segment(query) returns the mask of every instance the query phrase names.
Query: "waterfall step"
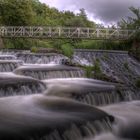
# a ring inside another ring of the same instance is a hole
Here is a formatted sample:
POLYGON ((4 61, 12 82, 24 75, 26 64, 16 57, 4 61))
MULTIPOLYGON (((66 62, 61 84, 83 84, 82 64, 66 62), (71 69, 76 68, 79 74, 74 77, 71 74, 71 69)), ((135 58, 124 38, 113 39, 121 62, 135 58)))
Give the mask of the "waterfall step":
MULTIPOLYGON (((11 139, 14 140, 18 140, 20 139, 25 140, 29 140, 33 139, 34 140, 37 138, 41 140, 45 136, 47 140, 48 138, 50 133, 57 130, 60 135, 61 139, 59 140, 63 139, 64 133, 67 130, 71 128, 72 124, 75 124, 78 128, 82 127, 79 129, 80 135, 83 137, 87 135, 89 136, 89 135, 85 129, 84 124, 85 126, 87 122, 95 122, 94 126, 97 130, 95 131, 99 132, 99 129, 103 120, 103 122, 108 121, 113 122, 114 118, 103 111, 94 107, 70 100, 65 99, 63 98, 53 97, 49 97, 39 94, 38 95, 18 96, 12 97, 0 98, 0 116, 1 114, 0 121, 0 139, 7 140, 11 139), (97 123, 100 122, 100 124, 97 123)), ((94 135, 95 133, 91 131, 87 131, 93 134, 94 135)))
POLYGON ((23 61, 19 60, 0 60, 0 72, 11 72, 20 66, 23 65, 23 61))
POLYGON ((53 62, 57 63, 58 65, 59 63, 61 60, 61 59, 68 58, 64 56, 65 55, 54 53, 17 53, 16 55, 18 59, 22 60, 26 63, 35 64, 47 64, 53 62))
POLYGON ((6 96, 21 95, 32 94, 36 93, 40 93, 44 92, 45 89, 46 91, 46 85, 42 82, 38 80, 31 78, 32 77, 19 76, 12 73, 0 73, 0 97, 6 96))
POLYGON ((12 55, 0 55, 0 60, 16 60, 17 59, 16 56, 12 55))
POLYGON ((28 65, 22 66, 16 69, 14 72, 16 74, 28 76, 30 76, 34 78, 42 80, 45 79, 59 78, 76 77, 84 77, 85 75, 84 71, 81 69, 77 67, 73 67, 64 65, 51 64, 41 65, 42 64, 38 65, 37 64, 33 65, 28 65))

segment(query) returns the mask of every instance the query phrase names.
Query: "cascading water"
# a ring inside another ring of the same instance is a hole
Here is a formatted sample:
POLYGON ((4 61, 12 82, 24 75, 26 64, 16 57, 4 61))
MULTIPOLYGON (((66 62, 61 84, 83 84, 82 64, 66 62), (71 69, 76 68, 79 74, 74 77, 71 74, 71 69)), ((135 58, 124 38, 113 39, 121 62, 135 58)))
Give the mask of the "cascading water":
POLYGON ((58 54, 41 54, 26 52, 0 52, 0 61, 3 63, 10 61, 25 61, 17 67, 4 69, 1 71, 14 71, 14 73, 0 73, 0 125, 0 139, 5 140, 61 140, 122 140, 131 139, 135 140, 140 138, 139 130, 140 118, 139 101, 133 101, 140 99, 140 92, 135 84, 140 74, 140 63, 128 56, 127 52, 103 51, 75 50, 74 61, 83 65, 91 66, 95 64, 98 59, 102 73, 107 76, 110 82, 104 82, 99 80, 80 78, 85 76, 85 71, 81 68, 73 67, 61 65, 61 60, 66 58, 65 56, 58 54), (56 64, 50 65, 45 65, 52 62, 56 64), (131 101, 127 103, 126 101, 131 101), (25 76, 18 76, 23 75, 25 76), (40 94, 33 94, 38 93, 40 94), (19 96, 12 96, 17 95, 19 96))
POLYGON ((59 64, 60 60, 67 57, 65 57, 65 56, 61 54, 57 54, 53 53, 44 54, 40 53, 42 54, 28 53, 17 53, 16 55, 19 60, 23 60, 25 63, 36 64, 47 64, 52 62, 56 62, 54 63, 59 64))
MULTIPOLYGON (((105 73, 108 77, 112 78, 116 78, 121 80, 124 84, 129 85, 134 85, 135 81, 139 76, 140 78, 140 65, 139 63, 135 61, 130 57, 129 56, 127 52, 113 51, 95 51, 83 50, 85 51, 80 50, 76 50, 75 55, 77 57, 80 59, 85 59, 90 64, 94 64, 96 60, 99 60, 101 69, 103 73, 105 73)), ((75 61, 77 61, 76 58, 75 61)))
MULTIPOLYGON (((138 90, 136 86, 136 81, 139 79, 140 75, 140 64, 135 60, 131 58, 128 54, 128 52, 120 51, 103 51, 95 50, 97 51, 91 50, 76 50, 74 55, 80 59, 85 59, 89 63, 94 65, 98 59, 102 73, 106 75, 110 81, 117 82, 121 83, 128 87, 129 90, 128 91, 124 90, 121 90, 121 95, 124 96, 125 100, 139 99, 140 98, 138 94, 136 93, 139 93, 139 88, 138 90)), ((75 61, 77 61, 76 58, 75 61)))
POLYGON ((18 76, 12 73, 0 73, 0 97, 10 96, 19 95, 24 95, 38 93, 42 93, 45 89, 46 91, 46 86, 41 82, 35 79, 28 77, 22 76, 18 76))
POLYGON ((0 72, 11 72, 23 64, 23 61, 17 60, 0 60, 0 72))
MULTIPOLYGON (((1 116, 0 121, 0 139, 9 139, 20 140, 18 139, 29 140, 31 139, 36 140, 49 139, 49 137, 52 137, 57 136, 52 132, 59 132, 60 136, 60 140, 64 138, 68 137, 74 132, 73 127, 74 129, 76 125, 79 131, 82 138, 90 136, 89 135, 89 133, 93 135, 96 134, 91 131, 93 130, 87 130, 90 129, 95 129, 95 131, 100 132, 103 130, 99 127, 102 126, 107 127, 112 121, 113 123, 114 118, 103 111, 101 111, 98 109, 94 107, 70 100, 68 100, 64 98, 52 97, 48 97, 44 95, 38 94, 34 95, 24 96, 6 97, 8 98, 0 98, 0 112, 1 116), (88 122, 92 122, 93 123, 88 123, 88 122)), ((75 134, 77 134, 76 131, 75 134)))
POLYGON ((74 67, 67 66, 63 65, 52 64, 49 64, 45 65, 30 65, 22 66, 15 70, 14 73, 21 75, 30 76, 37 79, 41 80, 45 79, 60 78, 77 77, 84 77, 85 75, 84 71, 82 69, 74 67))
POLYGON ((67 98, 71 98, 79 101, 85 103, 92 105, 105 105, 113 103, 116 103, 124 101, 131 101, 136 99, 140 99, 140 95, 138 91, 134 90, 124 87, 120 87, 120 85, 114 83, 104 82, 99 80, 95 80, 82 78, 67 78, 65 79, 52 79, 42 81, 45 82, 47 86, 47 89, 46 94, 49 96, 58 96, 67 98))
POLYGON ((17 58, 13 55, 0 55, 0 60, 16 60, 17 58))

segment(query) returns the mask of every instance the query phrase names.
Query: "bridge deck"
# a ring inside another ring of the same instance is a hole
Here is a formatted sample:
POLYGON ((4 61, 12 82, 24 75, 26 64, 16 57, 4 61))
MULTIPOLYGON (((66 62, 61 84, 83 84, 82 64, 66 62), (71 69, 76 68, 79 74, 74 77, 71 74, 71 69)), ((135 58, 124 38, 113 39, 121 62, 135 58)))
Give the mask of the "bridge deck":
POLYGON ((1 26, 0 29, 0 37, 9 38, 19 38, 17 37, 24 38, 39 38, 54 39, 69 38, 86 39, 90 39, 109 40, 126 40, 133 36, 136 31, 134 30, 126 30, 116 29, 102 28, 104 29, 96 28, 83 28, 77 27, 73 28, 67 27, 54 27, 36 26, 25 26, 27 27, 21 26, 1 26))

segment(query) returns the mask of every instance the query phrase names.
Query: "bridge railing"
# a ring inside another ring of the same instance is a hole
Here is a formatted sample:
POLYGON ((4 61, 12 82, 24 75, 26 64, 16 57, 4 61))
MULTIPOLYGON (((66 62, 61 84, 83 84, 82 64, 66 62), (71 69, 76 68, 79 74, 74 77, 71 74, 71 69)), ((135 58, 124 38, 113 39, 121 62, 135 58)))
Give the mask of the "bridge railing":
POLYGON ((36 26, 1 26, 0 29, 0 37, 11 38, 16 38, 20 37, 25 38, 50 38, 54 39, 61 38, 73 38, 90 39, 115 39, 126 40, 128 39, 135 34, 136 31, 134 30, 129 30, 115 29, 101 28, 103 29, 97 28, 89 28, 71 27, 54 27, 36 26))

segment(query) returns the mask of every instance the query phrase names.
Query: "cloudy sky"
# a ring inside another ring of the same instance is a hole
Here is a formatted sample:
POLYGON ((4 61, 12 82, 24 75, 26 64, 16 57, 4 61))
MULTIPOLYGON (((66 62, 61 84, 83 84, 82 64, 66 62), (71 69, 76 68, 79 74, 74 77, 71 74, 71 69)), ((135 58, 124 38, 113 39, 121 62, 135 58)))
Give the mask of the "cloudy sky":
POLYGON ((76 12, 81 8, 84 8, 86 11, 88 15, 89 19, 97 21, 99 23, 103 23, 107 25, 108 24, 112 24, 121 19, 122 18, 124 18, 130 15, 132 16, 131 12, 127 9, 131 6, 133 6, 139 8, 140 6, 140 0, 40 0, 40 1, 49 5, 52 7, 55 7, 59 9, 60 10, 70 10, 76 12))

